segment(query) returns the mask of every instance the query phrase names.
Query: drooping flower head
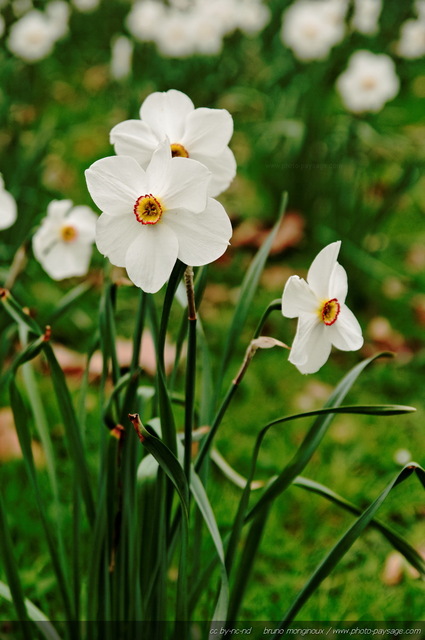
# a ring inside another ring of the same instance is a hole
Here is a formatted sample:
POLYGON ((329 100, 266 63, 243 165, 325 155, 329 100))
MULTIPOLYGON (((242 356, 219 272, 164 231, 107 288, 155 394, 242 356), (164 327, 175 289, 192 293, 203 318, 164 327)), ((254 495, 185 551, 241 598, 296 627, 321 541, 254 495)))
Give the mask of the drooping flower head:
POLYGON ((4 183, 1 173, 0 175, 0 230, 5 229, 11 226, 15 221, 17 217, 17 207, 16 202, 11 194, 4 189, 4 183))
POLYGON ((327 360, 330 354, 332 345, 343 351, 351 351, 361 348, 363 341, 360 325, 345 303, 347 292, 347 276, 345 270, 337 261, 341 243, 340 240, 327 246, 317 255, 308 272, 307 281, 297 276, 291 276, 285 286, 282 298, 282 314, 289 318, 299 318, 296 335, 290 352, 289 361, 295 365, 301 373, 313 373, 319 370, 327 360))
POLYGON ((129 277, 137 286, 150 293, 158 291, 169 277, 177 258, 186 264, 193 266, 204 265, 220 257, 226 249, 232 232, 230 221, 222 205, 207 195, 210 175, 205 166, 194 160, 181 157, 172 159, 170 142, 166 139, 154 153, 145 171, 131 156, 117 156, 104 158, 94 163, 85 173, 89 191, 95 203, 103 212, 97 223, 96 242, 99 251, 115 265, 126 268, 129 277))
POLYGON ((96 214, 87 206, 74 206, 71 200, 54 200, 49 204, 46 217, 42 221, 41 225, 34 235, 33 240, 33 251, 36 258, 50 277, 56 280, 61 280, 69 277, 85 275, 88 271, 95 236, 96 214))
POLYGON ((365 50, 355 51, 351 57, 347 68, 337 80, 337 88, 347 109, 355 113, 370 112, 379 112, 384 106, 387 101, 391 100, 397 95, 400 85, 399 79, 396 73, 394 61, 385 54, 375 54, 365 50))
POLYGON ((217 196, 228 187, 236 172, 236 161, 228 145, 233 132, 233 121, 229 112, 223 109, 195 108, 190 98, 180 91, 170 90, 164 93, 156 92, 147 97, 140 108, 140 120, 128 120, 120 123, 111 130, 110 138, 117 154, 131 156, 146 170, 155 149, 167 138, 169 141, 173 157, 188 158, 198 161, 207 167, 211 174, 208 196, 217 196))

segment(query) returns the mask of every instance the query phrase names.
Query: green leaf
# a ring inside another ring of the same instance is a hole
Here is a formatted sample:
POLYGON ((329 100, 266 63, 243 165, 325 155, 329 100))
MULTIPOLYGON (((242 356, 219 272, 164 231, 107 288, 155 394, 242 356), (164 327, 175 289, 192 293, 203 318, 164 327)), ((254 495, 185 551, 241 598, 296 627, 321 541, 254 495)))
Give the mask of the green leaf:
MULTIPOLYGON (((25 598, 24 603, 28 618, 35 623, 42 635, 48 640, 61 640, 61 639, 54 627, 44 613, 29 600, 25 598)), ((9 602, 13 602, 11 591, 7 585, 0 581, 0 596, 9 602)))
POLYGON ((50 315, 48 319, 48 324, 53 324, 53 322, 57 320, 65 313, 74 306, 77 301, 88 291, 92 288, 91 284, 87 282, 82 282, 75 287, 62 298, 50 315))
POLYGON ((241 286, 238 302, 236 307, 231 326, 228 332, 220 369, 218 389, 222 380, 235 348, 249 312, 254 295, 272 245, 282 220, 286 208, 287 200, 287 194, 283 193, 279 215, 267 239, 260 248, 250 265, 241 286))
MULTIPOLYGON (((370 523, 371 526, 381 532, 392 546, 405 557, 408 562, 425 578, 425 561, 413 547, 401 536, 379 520, 373 519, 370 523)), ((293 485, 321 496, 348 511, 357 515, 361 515, 362 511, 360 508, 348 501, 327 487, 321 484, 307 478, 298 476, 293 482, 293 485)))
POLYGON ((376 513, 391 491, 409 477, 414 471, 425 488, 425 471, 418 465, 414 463, 410 463, 396 476, 376 499, 363 513, 354 523, 340 539, 319 565, 300 592, 291 606, 284 616, 281 624, 280 629, 286 629, 308 599, 315 592, 322 582, 330 573, 355 542, 364 530, 372 521, 376 513))
MULTIPOLYGON (((381 353, 373 356, 359 363, 341 380, 316 419, 295 455, 275 480, 267 488, 261 497, 248 514, 246 520, 250 519, 279 495, 289 486, 296 476, 300 474, 307 464, 320 444, 327 431, 336 412, 335 410, 342 402, 356 380, 366 367, 379 357, 387 357, 393 355, 388 353, 381 353)), ((271 423, 264 428, 267 429, 275 423, 271 423)), ((306 414, 298 414, 302 416, 306 414)))

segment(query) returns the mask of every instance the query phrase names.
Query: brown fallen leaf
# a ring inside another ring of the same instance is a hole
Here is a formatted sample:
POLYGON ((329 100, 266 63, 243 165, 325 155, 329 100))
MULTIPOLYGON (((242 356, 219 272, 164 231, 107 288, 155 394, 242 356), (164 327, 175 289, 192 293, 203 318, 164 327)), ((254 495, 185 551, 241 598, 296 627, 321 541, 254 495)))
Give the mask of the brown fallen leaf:
MULTIPOLYGON (((304 235, 305 220, 301 214, 295 211, 291 211, 286 213, 278 230, 272 245, 270 252, 272 255, 282 253, 285 249, 296 246, 303 239, 304 235)), ((234 231, 231 242, 232 246, 237 247, 248 247, 259 248, 264 242, 270 233, 270 229, 265 228, 259 220, 254 219, 250 219, 242 222, 234 231)))
MULTIPOLYGON (((4 463, 13 460, 21 459, 23 457, 14 423, 13 415, 11 409, 7 407, 0 409, 0 463, 4 463)), ((45 467, 45 458, 44 453, 39 443, 32 441, 32 448, 35 465, 39 468, 45 467)))

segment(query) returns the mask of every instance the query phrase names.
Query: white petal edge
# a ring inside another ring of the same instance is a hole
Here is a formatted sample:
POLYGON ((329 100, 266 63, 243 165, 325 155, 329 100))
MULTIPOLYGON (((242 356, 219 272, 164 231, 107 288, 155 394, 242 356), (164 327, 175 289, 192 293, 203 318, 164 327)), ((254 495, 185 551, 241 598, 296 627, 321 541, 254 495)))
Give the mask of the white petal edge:
POLYGON ((147 97, 141 106, 140 111, 140 118, 150 126, 154 134, 161 140, 165 135, 169 137, 172 143, 180 142, 183 136, 185 119, 194 109, 193 103, 187 95, 179 91, 172 89, 166 92, 154 92, 147 97))
POLYGON ((164 216, 164 223, 170 226, 176 234, 179 244, 178 258, 186 264, 193 266, 199 266, 211 263, 220 257, 227 249, 232 232, 230 220, 223 206, 217 201, 210 198, 206 209, 201 213, 195 214, 183 211, 177 211, 164 216))
POLYGON ((126 254, 129 247, 138 235, 143 232, 141 223, 138 222, 133 214, 118 216, 114 216, 104 213, 97 219, 96 230, 96 244, 100 253, 108 258, 113 265, 121 267, 125 267, 126 263, 126 254))
POLYGON ((134 158, 126 156, 111 156, 96 161, 85 173, 88 189, 93 200, 100 210, 111 215, 121 215, 132 211, 137 198, 148 193, 146 174, 134 158))
POLYGON ((148 124, 139 120, 127 120, 116 125, 110 132, 110 141, 114 146, 116 155, 123 155, 133 157, 145 170, 148 165, 152 157, 152 155, 159 142, 158 138, 152 131, 148 124))
POLYGON ((178 255, 178 238, 169 226, 160 223, 155 225, 145 226, 142 231, 129 247, 126 254, 125 263, 128 275, 134 284, 148 293, 155 293, 163 286, 170 276, 178 255))
POLYGON ((319 253, 313 261, 309 269, 307 277, 307 282, 318 297, 325 300, 329 298, 329 284, 333 270, 336 264, 341 244, 341 240, 328 245, 323 249, 319 253))
POLYGON ((219 195, 228 188, 236 175, 237 167, 235 156, 229 147, 226 147, 222 153, 215 157, 210 157, 206 155, 197 153, 192 155, 193 160, 197 160, 206 166, 211 173, 211 177, 208 192, 208 196, 215 197, 219 195))
POLYGON ((294 318, 298 317, 303 313, 315 313, 319 306, 319 301, 305 280, 295 275, 289 278, 285 285, 282 297, 282 315, 289 318, 294 318))
POLYGON ((326 362, 331 352, 331 341, 327 338, 325 330, 326 328, 315 316, 305 315, 300 318, 298 323, 297 332, 291 350, 289 357, 289 361, 296 366, 301 373, 308 374, 317 372, 326 362))
POLYGON ((222 153, 232 137, 233 131, 233 121, 229 111, 222 109, 198 108, 193 111, 186 117, 183 137, 180 142, 188 151, 191 158, 194 153, 197 153, 213 156, 217 156, 222 153))
POLYGON ((343 351, 352 351, 360 349, 364 342, 360 325, 353 313, 346 305, 342 305, 337 319, 335 323, 327 328, 331 342, 337 348, 343 351))

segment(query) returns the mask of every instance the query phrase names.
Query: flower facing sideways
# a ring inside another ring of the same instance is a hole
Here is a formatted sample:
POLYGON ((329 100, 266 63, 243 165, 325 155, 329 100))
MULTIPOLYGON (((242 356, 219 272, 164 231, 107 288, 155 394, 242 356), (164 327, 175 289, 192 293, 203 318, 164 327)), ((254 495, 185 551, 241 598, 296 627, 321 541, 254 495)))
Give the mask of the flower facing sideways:
POLYGON ((190 158, 203 163, 211 173, 211 178, 208 195, 215 197, 225 190, 233 179, 236 172, 236 164, 234 156, 228 145, 233 132, 233 121, 228 111, 223 109, 195 108, 189 97, 180 91, 170 90, 164 93, 156 92, 147 97, 140 108, 140 120, 128 120, 120 123, 111 130, 110 138, 117 154, 130 156, 136 159, 145 170, 156 147, 168 137, 173 157, 190 158))
POLYGON ((282 298, 282 314, 286 317, 299 319, 295 338, 290 352, 289 361, 295 365, 302 374, 313 373, 319 370, 328 359, 332 345, 343 351, 351 351, 361 348, 363 341, 360 325, 351 311, 345 304, 347 292, 347 278, 345 270, 337 261, 341 243, 338 241, 327 246, 317 255, 308 272, 307 281, 297 276, 291 276, 285 286, 282 298))
POLYGON ((115 265, 126 268, 129 277, 135 284, 146 292, 153 293, 159 290, 168 279, 177 258, 188 265, 199 266, 212 262, 222 255, 228 246, 232 231, 230 221, 221 203, 207 196, 210 174, 206 167, 197 161, 184 158, 172 158, 169 141, 165 140, 154 153, 145 172, 134 158, 123 156, 107 157, 96 162, 85 172, 89 191, 95 203, 103 212, 97 223, 96 242, 99 251, 115 265))
POLYGON ((85 275, 88 270, 94 241, 97 216, 88 206, 73 206, 72 200, 55 200, 50 203, 47 210, 47 215, 33 237, 33 250, 36 258, 50 277, 56 280, 61 280, 69 277, 85 275))

